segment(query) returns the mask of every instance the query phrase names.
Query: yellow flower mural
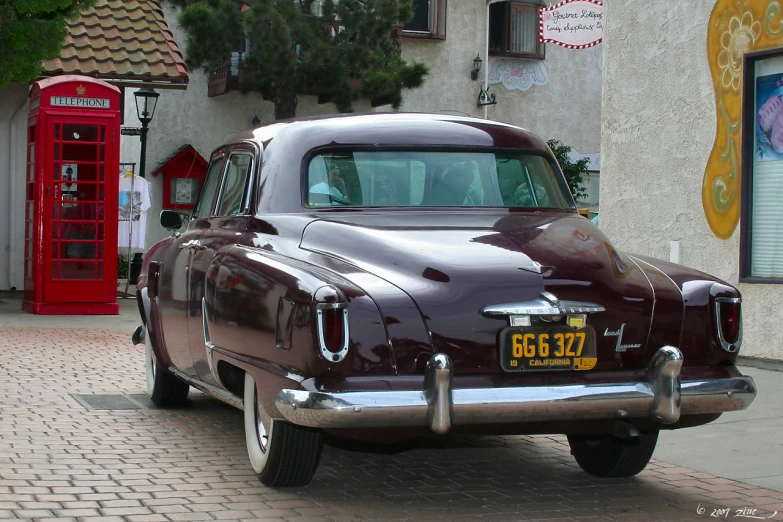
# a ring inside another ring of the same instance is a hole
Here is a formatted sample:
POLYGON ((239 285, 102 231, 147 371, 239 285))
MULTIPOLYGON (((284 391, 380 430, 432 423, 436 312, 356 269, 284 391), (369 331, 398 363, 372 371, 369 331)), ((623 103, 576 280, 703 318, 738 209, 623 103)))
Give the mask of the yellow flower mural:
POLYGON ((734 231, 739 220, 740 202, 742 92, 743 57, 746 53, 783 46, 783 11, 779 0, 717 0, 710 18, 707 46, 716 100, 718 119, 716 139, 705 171, 702 193, 702 201, 706 217, 713 234, 722 239, 728 239, 734 231))

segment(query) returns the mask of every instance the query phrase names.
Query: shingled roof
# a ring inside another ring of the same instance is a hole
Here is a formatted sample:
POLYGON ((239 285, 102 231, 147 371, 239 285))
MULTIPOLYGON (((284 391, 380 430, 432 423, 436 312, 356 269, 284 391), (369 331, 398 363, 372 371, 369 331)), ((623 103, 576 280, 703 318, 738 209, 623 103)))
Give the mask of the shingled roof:
POLYGON ((45 76, 64 74, 81 74, 100 79, 141 86, 138 82, 154 87, 186 88, 188 81, 187 69, 181 52, 165 20, 159 0, 98 0, 97 4, 69 23, 69 32, 60 57, 44 62, 45 76))

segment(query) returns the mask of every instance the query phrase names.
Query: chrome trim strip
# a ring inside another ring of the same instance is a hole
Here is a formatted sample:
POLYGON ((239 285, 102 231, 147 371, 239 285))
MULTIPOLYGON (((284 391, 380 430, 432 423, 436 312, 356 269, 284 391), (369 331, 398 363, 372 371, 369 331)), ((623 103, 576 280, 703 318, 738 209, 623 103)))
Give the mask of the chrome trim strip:
POLYGON ((225 390, 199 380, 192 377, 175 368, 172 366, 167 369, 178 378, 186 382, 190 385, 211 396, 243 411, 244 409, 243 399, 236 396, 225 390))
POLYGON ((722 348, 729 353, 734 353, 738 352, 742 344, 743 332, 743 327, 741 309, 740 310, 740 323, 738 339, 736 343, 729 343, 725 340, 722 328, 722 321, 720 309, 720 304, 725 302, 732 303, 737 303, 741 304, 742 300, 741 298, 728 298, 722 297, 715 299, 715 315, 717 327, 717 335, 722 348))
POLYGON ((215 370, 213 358, 213 351, 215 347, 210 338, 207 319, 207 311, 205 297, 202 297, 202 322, 204 342, 209 369, 212 376, 216 383, 220 383, 221 382, 215 370))
POLYGON ((316 315, 319 346, 322 355, 328 362, 341 362, 347 356, 349 345, 349 328, 347 304, 343 303, 321 303, 316 306, 316 315), (343 327, 344 331, 342 347, 338 352, 332 352, 326 347, 323 332, 323 309, 343 309, 343 327))
POLYGON ((543 299, 535 299, 537 300, 515 303, 510 303, 487 306, 480 311, 483 315, 491 317, 495 316, 500 317, 504 317, 510 315, 559 315, 596 313, 605 311, 605 307, 592 303, 569 301, 559 301, 559 305, 554 305, 547 300, 543 299))
MULTIPOLYGON (((677 289, 682 299, 682 292, 679 287, 669 276, 653 265, 640 259, 637 259, 631 255, 627 256, 630 260, 640 271, 647 281, 652 293, 652 308, 650 316, 648 332, 643 345, 645 348, 651 337, 655 318, 657 298, 656 297, 656 291, 651 279, 639 263, 643 263, 667 278, 676 289, 677 289)), ((682 330, 682 323, 680 326, 682 330)))
POLYGON ((449 389, 448 381, 438 370, 452 373, 444 361, 432 361, 430 387, 422 391, 369 391, 332 393, 287 389, 280 390, 276 399, 276 407, 286 419, 298 425, 322 428, 378 428, 396 426, 419 426, 443 430, 447 415, 450 425, 616 419, 619 409, 627 413, 627 418, 652 418, 662 423, 672 423, 681 415, 719 413, 746 409, 756 397, 755 381, 750 377, 742 376, 732 378, 682 382, 678 388, 680 360, 672 347, 664 347, 656 353, 650 368, 647 382, 607 384, 468 389, 449 389), (452 403, 448 409, 446 398, 450 390, 452 403), (436 385, 439 379, 442 387, 436 385))

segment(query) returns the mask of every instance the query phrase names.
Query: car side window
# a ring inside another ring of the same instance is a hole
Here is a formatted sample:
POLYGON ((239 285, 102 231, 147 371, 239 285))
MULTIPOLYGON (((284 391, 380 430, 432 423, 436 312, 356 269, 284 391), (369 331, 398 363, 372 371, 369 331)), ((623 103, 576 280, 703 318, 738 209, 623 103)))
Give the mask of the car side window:
POLYGON ((242 153, 234 153, 229 158, 221 189, 215 214, 217 216, 234 216, 243 213, 243 204, 253 162, 253 157, 250 153, 242 153))
POLYGON ((201 217, 208 217, 210 213, 225 162, 225 158, 222 156, 214 160, 210 165, 206 178, 198 200, 191 215, 191 219, 195 219, 201 217))

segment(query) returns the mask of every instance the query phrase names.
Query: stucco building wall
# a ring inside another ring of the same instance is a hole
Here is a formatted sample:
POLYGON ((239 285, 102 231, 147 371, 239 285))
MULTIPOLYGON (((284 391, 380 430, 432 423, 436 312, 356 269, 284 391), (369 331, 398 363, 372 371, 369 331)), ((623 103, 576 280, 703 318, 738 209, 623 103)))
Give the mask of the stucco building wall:
POLYGON ((509 89, 503 82, 493 83, 492 73, 499 58, 493 56, 487 57, 486 48, 487 37, 486 32, 487 6, 485 0, 452 0, 448 4, 446 40, 434 40, 404 38, 403 56, 406 60, 423 62, 430 67, 430 74, 422 88, 405 93, 402 111, 456 111, 478 117, 484 117, 484 110, 476 106, 479 91, 487 73, 490 78, 489 92, 496 95, 497 105, 488 107, 486 116, 491 119, 525 127, 547 139, 558 139, 583 155, 600 153, 602 54, 602 44, 584 50, 570 50, 551 44, 546 44, 546 58, 542 60, 505 60, 514 69, 513 74, 520 75, 516 86, 528 87, 527 90, 509 89), (484 62, 478 81, 471 80, 470 73, 477 53, 484 62))
POLYGON ((637 3, 620 0, 604 0, 606 27, 604 44, 605 63, 602 113, 601 227, 621 250, 670 259, 670 241, 679 241, 682 264, 713 274, 739 287, 743 295, 744 334, 743 355, 783 359, 783 348, 776 335, 780 314, 776 305, 783 296, 783 288, 779 285, 739 284, 739 226, 728 240, 717 239, 708 226, 702 203, 702 187, 705 170, 715 139, 717 114, 707 50, 707 30, 715 0, 693 0, 678 2, 659 0, 637 3))
POLYGON ((25 194, 24 177, 26 161, 26 134, 29 106, 28 95, 29 85, 16 83, 8 86, 0 92, 0 290, 15 288, 22 290, 23 284, 24 227, 24 200, 25 194))

